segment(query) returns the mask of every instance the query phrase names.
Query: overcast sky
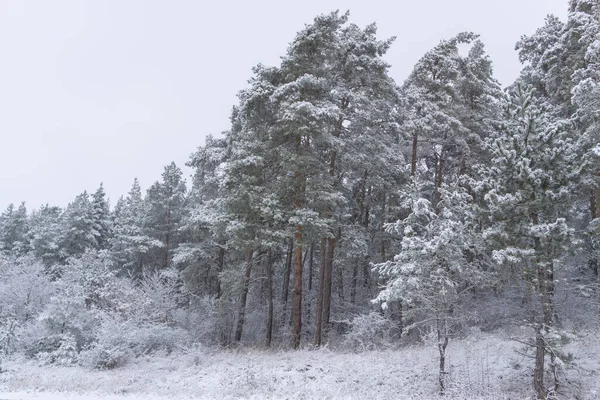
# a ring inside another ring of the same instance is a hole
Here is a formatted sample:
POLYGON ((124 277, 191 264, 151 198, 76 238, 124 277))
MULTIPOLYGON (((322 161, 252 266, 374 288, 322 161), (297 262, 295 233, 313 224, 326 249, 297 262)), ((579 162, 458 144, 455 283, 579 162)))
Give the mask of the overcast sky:
POLYGON ((181 168, 208 133, 217 134, 228 128, 229 114, 237 92, 245 86, 254 64, 276 65, 295 33, 318 14, 349 9, 352 21, 362 26, 376 21, 381 37, 398 36, 386 59, 392 64, 391 75, 399 84, 407 77, 416 61, 440 40, 469 29, 480 34, 494 62, 496 77, 506 86, 516 77, 520 68, 514 45, 521 35, 533 33, 549 13, 566 18, 567 0, 385 0, 225 1, 144 0, 50 1, 0 0, 0 209, 5 209, 8 204, 26 201, 29 208, 37 208, 43 203, 64 206, 83 190, 94 191, 102 181, 112 203, 129 189, 134 177, 138 177, 144 189, 160 178, 164 165, 174 160, 181 168))

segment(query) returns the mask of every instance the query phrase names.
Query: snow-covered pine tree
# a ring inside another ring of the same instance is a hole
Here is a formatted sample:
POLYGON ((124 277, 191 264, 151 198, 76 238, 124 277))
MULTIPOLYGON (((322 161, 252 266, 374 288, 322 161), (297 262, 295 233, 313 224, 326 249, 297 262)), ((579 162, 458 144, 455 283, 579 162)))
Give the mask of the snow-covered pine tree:
POLYGON ((204 146, 200 146, 196 152, 192 154, 187 164, 195 170, 192 179, 192 186, 186 202, 187 210, 181 226, 182 242, 175 251, 174 263, 181 271, 183 282, 189 292, 197 296, 209 295, 210 296, 221 297, 221 284, 219 274, 223 271, 227 238, 225 232, 227 223, 224 207, 224 190, 225 168, 227 157, 227 142, 225 138, 215 138, 210 135, 206 138, 204 146))
POLYGON ((145 209, 144 234, 163 243, 161 247, 153 246, 153 249, 149 249, 146 265, 153 271, 164 269, 172 266, 173 253, 179 242, 179 229, 185 210, 186 188, 181 169, 173 162, 164 167, 161 180, 150 186, 144 199, 145 209))
POLYGON ((15 256, 23 255, 28 252, 30 248, 29 225, 27 211, 25 203, 21 203, 17 209, 11 203, 4 212, 0 216, 0 251, 6 252, 15 256))
POLYGON ((152 238, 145 233, 145 226, 146 210, 142 195, 140 184, 135 178, 132 186, 126 198, 121 198, 117 203, 111 215, 111 222, 113 233, 109 241, 111 254, 116 268, 125 274, 135 279, 141 279, 146 271, 145 265, 149 262, 147 254, 153 250, 156 251, 164 245, 160 240, 152 238))
POLYGON ((91 197, 91 201, 93 210, 94 228, 98 249, 106 249, 108 245, 112 232, 111 232, 110 209, 109 205, 102 182, 99 187, 91 197))
POLYGON ((555 271, 571 245, 573 231, 567 224, 566 218, 575 182, 580 172, 580 166, 577 160, 575 140, 568 129, 570 125, 567 120, 561 120, 558 113, 551 105, 543 103, 534 96, 533 89, 517 85, 509 94, 505 105, 506 120, 496 136, 488 140, 487 147, 492 156, 492 162, 483 168, 481 187, 486 189, 485 198, 492 224, 485 232, 485 236, 493 246, 493 257, 499 265, 511 265, 518 269, 519 276, 533 295, 530 317, 530 325, 535 333, 532 344, 535 348, 534 386, 539 398, 545 398, 549 390, 544 382, 545 360, 546 353, 551 354, 551 367, 554 373, 556 366, 555 353, 551 351, 550 338, 556 325, 554 304, 555 282, 555 271))
POLYGON ((30 230, 29 235, 30 237, 31 249, 35 257, 43 261, 46 266, 58 263, 61 257, 60 255, 61 251, 60 245, 61 235, 61 217, 63 210, 56 206, 42 205, 39 210, 34 210, 30 218, 30 230))
POLYGON ((400 301, 408 305, 415 319, 413 325, 406 328, 405 332, 419 325, 427 327, 435 335, 439 356, 439 386, 441 394, 446 390, 446 349, 458 323, 466 319, 466 314, 461 310, 460 295, 474 285, 481 286, 485 281, 481 266, 481 258, 476 255, 483 250, 476 231, 476 219, 471 197, 458 180, 440 187, 440 202, 436 207, 426 197, 423 192, 423 186, 414 178, 405 201, 411 211, 407 218, 387 225, 387 229, 393 234, 402 236, 401 249, 394 259, 376 265, 376 269, 387 283, 374 301, 382 304, 385 309, 389 304, 400 301))
POLYGON ((88 249, 94 249, 98 247, 97 235, 95 229, 94 210, 90 201, 88 193, 85 191, 76 197, 66 208, 61 217, 61 238, 60 242, 61 256, 65 259, 71 256, 81 256, 88 249))

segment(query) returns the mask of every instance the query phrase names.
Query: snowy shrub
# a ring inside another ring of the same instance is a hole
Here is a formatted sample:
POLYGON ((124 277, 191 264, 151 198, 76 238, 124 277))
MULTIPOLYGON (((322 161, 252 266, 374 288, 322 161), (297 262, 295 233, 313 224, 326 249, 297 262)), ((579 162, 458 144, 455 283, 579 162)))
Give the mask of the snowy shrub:
MULTIPOLYGON (((66 334, 72 335, 76 339, 77 343, 80 348, 93 341, 94 333, 100 323, 98 310, 87 308, 85 302, 85 296, 81 287, 75 284, 68 282, 57 282, 60 287, 60 292, 49 299, 46 309, 42 312, 38 318, 38 322, 41 326, 37 333, 41 336, 31 338, 41 343, 46 343, 51 349, 56 345, 57 337, 61 338, 66 334)), ((43 346, 37 349, 37 351, 43 351, 43 346)))
POLYGON ((56 341, 56 346, 54 350, 50 351, 38 352, 38 359, 44 364, 57 364, 63 366, 68 366, 76 364, 78 361, 78 351, 76 338, 70 334, 63 335, 58 335, 55 337, 56 341))
POLYGON ((134 321, 121 320, 108 317, 103 320, 97 332, 96 340, 81 353, 81 363, 91 368, 109 369, 121 366, 134 357, 160 350, 170 351, 189 343, 189 335, 184 330, 163 325, 149 324, 139 324, 134 321))
POLYGON ((359 315, 353 318, 350 324, 350 331, 344 335, 343 343, 344 345, 357 351, 364 351, 386 346, 390 344, 389 332, 393 329, 393 322, 379 313, 373 312, 363 315, 359 315))
POLYGON ((43 310, 54 289, 49 277, 45 273, 43 265, 31 257, 22 257, 17 259, 9 258, 0 258, 0 350, 5 353, 11 353, 19 349, 23 334, 22 330, 24 326, 35 320, 43 310))
POLYGON ((11 316, 0 317, 0 352, 7 354, 14 352, 17 344, 18 338, 16 332, 19 326, 15 318, 11 316))
POLYGON ((42 263, 31 257, 24 257, 16 259, 0 259, 0 318, 14 318, 19 324, 35 318, 43 309, 52 292, 53 288, 50 279, 45 273, 45 268, 42 263))
POLYGON ((179 307, 183 301, 183 297, 179 289, 181 285, 178 279, 178 272, 171 269, 145 275, 137 288, 137 297, 134 312, 137 319, 153 323, 168 324, 173 324, 173 314, 179 307))
POLYGON ((184 309, 180 308, 176 309, 173 313, 173 322, 178 326, 186 330, 190 335, 193 340, 205 343, 211 343, 217 341, 217 329, 215 303, 215 299, 208 296, 198 298, 192 298, 190 306, 184 309))

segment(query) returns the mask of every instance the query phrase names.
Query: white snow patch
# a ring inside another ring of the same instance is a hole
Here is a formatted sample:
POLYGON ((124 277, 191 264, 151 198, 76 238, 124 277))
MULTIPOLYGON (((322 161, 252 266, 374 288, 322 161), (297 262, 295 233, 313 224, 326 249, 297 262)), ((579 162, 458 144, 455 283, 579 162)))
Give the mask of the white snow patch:
MULTIPOLYGON (((437 349, 429 344, 409 347, 394 351, 378 351, 359 353, 338 352, 329 350, 272 351, 252 350, 197 350, 177 354, 145 357, 119 369, 103 371, 92 371, 77 367, 42 366, 33 361, 20 359, 8 360, 3 363, 6 372, 0 374, 0 400, 88 400, 235 399, 385 399, 437 398, 437 349)), ((531 396, 531 363, 514 351, 522 345, 509 339, 507 334, 494 335, 474 332, 468 339, 450 340, 447 352, 447 393, 444 399, 490 399, 525 398, 531 396)), ((589 335, 572 349, 576 352, 587 351, 576 372, 565 371, 571 383, 565 386, 566 398, 592 399, 600 390, 595 374, 600 370, 600 348, 589 335)))

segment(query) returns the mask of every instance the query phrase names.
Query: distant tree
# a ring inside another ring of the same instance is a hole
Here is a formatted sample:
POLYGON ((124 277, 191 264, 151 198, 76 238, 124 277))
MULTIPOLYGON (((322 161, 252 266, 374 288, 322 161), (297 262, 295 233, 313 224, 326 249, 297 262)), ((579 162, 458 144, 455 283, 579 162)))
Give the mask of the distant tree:
POLYGON ((98 248, 98 237, 95 225, 94 209, 90 200, 87 192, 83 192, 74 199, 67 207, 61 217, 61 236, 60 245, 62 257, 66 259, 71 256, 81 256, 86 250, 98 248))
POLYGON ((185 209, 186 188, 181 169, 174 163, 165 166, 161 182, 155 182, 148 190, 145 198, 146 216, 144 223, 144 231, 147 236, 162 242, 162 246, 149 252, 148 265, 153 271, 170 267, 172 263, 173 252, 179 242, 179 229, 185 209))
POLYGON ((152 250, 162 247, 163 243, 157 239, 153 239, 146 234, 144 224, 145 224, 146 212, 139 183, 136 178, 126 198, 119 199, 113 211, 111 218, 112 229, 113 233, 109 241, 110 248, 110 252, 116 265, 115 267, 135 279, 141 279, 145 271, 145 265, 149 262, 147 254, 152 250))
POLYGON ((108 245, 112 233, 111 229, 110 212, 109 204, 106 198, 105 192, 102 183, 95 193, 91 196, 91 200, 93 212, 93 216, 94 234, 96 235, 97 249, 106 249, 108 245))
POLYGON ((34 210, 30 218, 30 224, 31 228, 29 233, 32 253, 37 258, 43 261, 46 266, 50 266, 59 262, 61 258, 62 251, 61 247, 62 243, 61 235, 63 235, 61 217, 63 211, 60 207, 44 205, 38 210, 34 210))
POLYGON ((21 203, 19 207, 15 209, 14 205, 10 204, 4 212, 0 216, 0 250, 15 255, 23 255, 28 252, 30 247, 29 238, 29 222, 25 203, 21 203))

